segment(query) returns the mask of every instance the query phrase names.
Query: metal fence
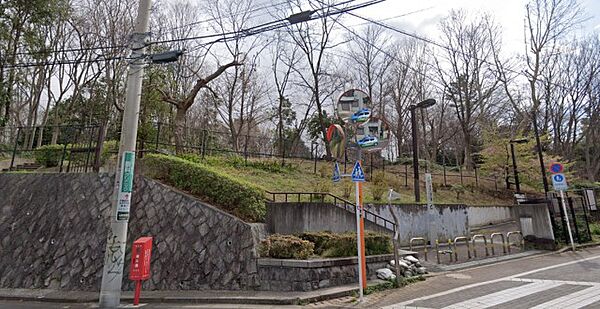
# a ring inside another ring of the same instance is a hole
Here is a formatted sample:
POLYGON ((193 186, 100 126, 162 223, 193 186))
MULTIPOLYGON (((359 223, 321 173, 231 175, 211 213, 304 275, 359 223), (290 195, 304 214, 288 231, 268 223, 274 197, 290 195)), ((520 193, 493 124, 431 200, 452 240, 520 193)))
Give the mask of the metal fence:
POLYGON ((102 127, 95 125, 88 126, 70 125, 62 126, 9 127, 0 128, 2 134, 0 152, 0 159, 5 162, 1 171, 33 170, 42 167, 46 167, 48 172, 85 172, 98 171, 100 166, 100 150, 99 137, 102 127))

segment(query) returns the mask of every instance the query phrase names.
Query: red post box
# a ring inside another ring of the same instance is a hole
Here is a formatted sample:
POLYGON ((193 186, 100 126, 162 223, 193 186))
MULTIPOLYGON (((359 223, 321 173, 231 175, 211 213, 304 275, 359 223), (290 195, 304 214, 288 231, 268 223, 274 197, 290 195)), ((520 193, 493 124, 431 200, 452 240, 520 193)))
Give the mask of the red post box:
POLYGON ((138 305, 141 291, 141 281, 146 280, 150 278, 150 266, 153 237, 142 237, 133 242, 132 249, 130 271, 129 276, 130 280, 136 281, 134 300, 134 305, 138 305))

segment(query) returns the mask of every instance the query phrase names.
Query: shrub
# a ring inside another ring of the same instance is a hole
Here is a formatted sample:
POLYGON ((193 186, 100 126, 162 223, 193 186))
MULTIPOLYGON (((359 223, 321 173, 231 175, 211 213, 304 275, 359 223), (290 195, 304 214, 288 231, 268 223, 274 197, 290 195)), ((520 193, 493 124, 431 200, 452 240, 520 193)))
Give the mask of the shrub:
MULTIPOLYGON (((354 256, 357 254, 356 239, 356 233, 350 233, 336 234, 329 232, 316 232, 311 233, 305 233, 300 236, 301 238, 315 243, 315 253, 319 254, 325 257, 341 257, 354 256)), ((368 231, 365 234, 365 255, 375 255, 392 253, 391 237, 387 235, 368 231)))
POLYGON ((459 200, 461 194, 465 193, 466 189, 463 185, 457 184, 451 186, 450 190, 456 193, 456 200, 459 200))
MULTIPOLYGON (((320 180, 320 181, 312 183, 312 191, 314 192, 329 193, 331 190, 331 180, 320 180)), ((325 199, 325 194, 321 195, 322 194, 317 194, 313 195, 313 200, 318 201, 325 199)))
POLYGON ((290 165, 282 166, 281 161, 268 159, 253 159, 245 160, 244 157, 238 155, 220 156, 221 157, 213 156, 206 156, 203 161, 200 156, 193 154, 183 154, 178 157, 194 162, 209 165, 228 166, 238 168, 251 168, 273 173, 288 173, 297 169, 290 165))
POLYGON ((259 247, 259 253, 262 257, 266 257, 288 259, 306 259, 314 254, 314 244, 309 241, 304 240, 292 235, 283 235, 275 234, 262 241, 259 247))
POLYGON ((330 167, 326 164, 322 165, 321 165, 318 171, 321 178, 329 178, 330 174, 331 174, 330 167))
POLYGON ((369 188, 372 196, 375 201, 381 201, 384 195, 387 191, 388 189, 388 185, 387 181, 383 172, 374 172, 372 178, 371 183, 369 188))
POLYGON ((306 232, 300 235, 299 237, 304 240, 312 242, 314 245, 314 250, 315 254, 320 255, 322 254, 324 250, 328 249, 330 245, 329 242, 337 236, 331 232, 327 231, 320 232, 306 232))
POLYGON ((177 188, 205 198, 210 202, 244 220, 254 222, 263 221, 266 210, 263 189, 247 182, 222 173, 204 164, 190 161, 172 156, 149 154, 142 161, 149 176, 162 181, 177 188))
POLYGON ((58 166, 62 157, 64 146, 65 145, 55 144, 53 145, 45 145, 38 148, 34 151, 34 156, 36 163, 37 163, 46 167, 54 167, 58 166))
POLYGON ((119 142, 115 140, 110 140, 104 142, 101 155, 101 163, 103 164, 114 155, 118 154, 119 146, 119 142))
POLYGON ((590 223, 590 230, 593 235, 600 235, 600 223, 590 223))

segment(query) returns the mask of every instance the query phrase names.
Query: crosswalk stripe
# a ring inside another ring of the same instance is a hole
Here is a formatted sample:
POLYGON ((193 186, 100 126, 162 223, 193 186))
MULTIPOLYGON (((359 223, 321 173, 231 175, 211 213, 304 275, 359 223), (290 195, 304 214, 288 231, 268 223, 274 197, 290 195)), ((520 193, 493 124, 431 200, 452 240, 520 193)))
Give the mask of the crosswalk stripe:
POLYGON ((558 298, 531 308, 533 309, 559 308, 564 309, 575 309, 584 307, 595 302, 600 301, 600 291, 597 286, 592 286, 592 287, 558 298))
POLYGON ((539 292, 553 288, 561 285, 561 283, 543 282, 536 282, 533 283, 504 290, 472 299, 461 302, 445 307, 449 309, 480 308, 484 308, 494 306, 530 295, 539 292))

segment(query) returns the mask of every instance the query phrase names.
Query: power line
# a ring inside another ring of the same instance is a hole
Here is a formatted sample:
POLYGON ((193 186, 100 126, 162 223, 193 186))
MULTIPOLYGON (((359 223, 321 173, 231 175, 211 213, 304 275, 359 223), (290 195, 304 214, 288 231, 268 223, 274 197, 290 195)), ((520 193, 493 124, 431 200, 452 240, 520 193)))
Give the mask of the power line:
MULTIPOLYGON (((218 37, 216 40, 199 45, 200 46, 205 46, 217 43, 222 43, 238 39, 256 35, 269 31, 290 26, 289 17, 271 21, 245 29, 224 33, 170 40, 157 41, 148 43, 148 45, 171 42, 176 42, 218 37)), ((91 63, 103 61, 118 60, 125 59, 122 57, 105 57, 99 54, 99 57, 104 57, 104 59, 86 60, 70 60, 50 61, 34 63, 21 63, 9 66, 5 66, 6 69, 31 67, 40 66, 87 63, 91 63)), ((342 14, 383 2, 387 0, 370 0, 365 2, 361 3, 341 9, 336 8, 336 12, 326 12, 309 18, 305 22, 342 14)), ((319 11, 323 11, 334 6, 353 2, 356 0, 348 0, 340 3, 329 5, 313 10, 311 15, 319 11)))

